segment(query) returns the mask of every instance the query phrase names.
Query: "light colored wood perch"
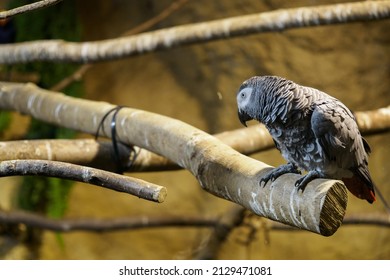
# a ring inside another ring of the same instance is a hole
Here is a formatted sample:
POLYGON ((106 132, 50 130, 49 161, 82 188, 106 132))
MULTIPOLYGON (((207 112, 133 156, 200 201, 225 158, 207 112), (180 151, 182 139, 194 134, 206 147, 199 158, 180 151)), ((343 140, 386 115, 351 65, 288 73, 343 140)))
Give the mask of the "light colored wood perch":
POLYGON ((60 40, 46 40, 12 44, 5 44, 0 46, 0 63, 10 64, 37 61, 62 61, 87 63, 115 59, 191 44, 205 42, 263 32, 277 31, 314 26, 385 19, 390 18, 390 1, 362 1, 359 2, 285 9, 217 20, 168 28, 127 37, 91 42, 77 43, 60 40))
POLYGON ((354 112, 361 133, 373 133, 383 131, 390 131, 390 104, 389 106, 375 110, 368 111, 364 112, 354 112))
MULTIPOLYGON (((110 141, 96 141, 93 139, 74 139, 70 140, 64 139, 44 139, 40 140, 28 140, 6 141, 0 142, 0 161, 19 159, 27 159, 46 160, 66 162, 75 164, 88 166, 109 171, 117 171, 117 166, 114 157, 114 150, 110 141)), ((120 160, 123 166, 130 164, 131 148, 119 143, 118 146, 120 160)), ((143 166, 143 162, 142 155, 147 151, 137 148, 137 152, 142 156, 137 156, 137 165, 143 166)), ((155 164, 160 164, 164 166, 163 160, 167 161, 169 160, 153 154, 154 157, 160 157, 161 161, 155 161, 155 164)), ((140 171, 141 167, 136 170, 140 171)), ((152 156, 151 154, 148 158, 152 156)))
MULTIPOLYGON (((327 236, 332 235, 341 224, 344 216, 347 200, 346 188, 341 181, 329 180, 314 180, 309 184, 304 192, 298 192, 294 185, 299 175, 287 174, 280 177, 271 184, 269 183, 264 187, 259 186, 260 179, 270 170, 271 166, 243 155, 234 150, 214 137, 181 121, 152 113, 129 108, 122 108, 117 115, 117 137, 120 142, 135 145, 166 157, 192 173, 198 180, 203 189, 215 195, 237 203, 259 215, 287 224, 327 236)), ((46 122, 92 134, 96 132, 99 124, 105 114, 115 106, 107 103, 78 99, 41 89, 31 84, 0 83, 0 109, 15 110, 46 122)), ((107 118, 101 131, 102 136, 111 137, 110 118, 107 118)))
MULTIPOLYGON (((96 141, 92 139, 74 139, 70 140, 60 139, 41 139, 39 140, 28 140, 6 141, 0 142, 0 161, 16 159, 33 159, 52 160, 72 163, 81 165, 85 165, 110 171, 116 171, 116 164, 106 164, 114 160, 114 152, 111 141, 96 141)), ((243 128, 221 133, 214 135, 218 139, 241 153, 248 155, 256 152, 274 147, 273 141, 266 128, 262 125, 258 125, 245 128, 243 128), (252 139, 248 142, 244 139, 252 139)), ((121 165, 125 172, 164 171, 181 169, 177 164, 163 157, 144 149, 137 147, 133 147, 137 157, 133 158, 132 149, 125 145, 118 143, 119 154, 121 165)))

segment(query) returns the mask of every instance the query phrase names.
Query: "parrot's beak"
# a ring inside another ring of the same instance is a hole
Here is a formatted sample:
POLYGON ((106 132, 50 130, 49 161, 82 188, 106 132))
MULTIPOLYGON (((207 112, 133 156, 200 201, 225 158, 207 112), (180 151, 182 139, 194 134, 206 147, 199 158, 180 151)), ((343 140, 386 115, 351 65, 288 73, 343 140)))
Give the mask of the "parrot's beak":
POLYGON ((238 112, 238 116, 240 121, 243 125, 247 127, 246 122, 252 120, 252 118, 246 113, 239 110, 238 112))

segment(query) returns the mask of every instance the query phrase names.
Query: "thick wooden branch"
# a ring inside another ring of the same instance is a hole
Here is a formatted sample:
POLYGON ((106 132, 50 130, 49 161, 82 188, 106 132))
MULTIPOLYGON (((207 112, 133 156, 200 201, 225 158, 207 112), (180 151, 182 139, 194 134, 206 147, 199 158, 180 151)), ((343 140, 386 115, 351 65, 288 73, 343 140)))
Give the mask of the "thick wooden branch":
POLYGON ((12 17, 16 15, 32 11, 50 6, 58 3, 62 1, 63 0, 43 0, 34 3, 15 8, 11 10, 7 11, 1 11, 0 14, 0 19, 4 19, 12 17))
POLYGON ((390 131, 390 105, 380 109, 370 111, 362 112, 355 112, 355 114, 360 131, 364 134, 371 134, 379 132, 390 131))
MULTIPOLYGON (((347 202, 347 190, 341 181, 320 179, 311 181, 303 193, 293 186, 299 175, 293 174, 286 174, 264 187, 259 186, 260 179, 270 170, 271 166, 240 154, 214 137, 181 121, 145 111, 128 108, 122 108, 116 116, 117 130, 117 138, 120 142, 131 145, 135 145, 165 157, 190 171, 198 180, 203 189, 215 195, 239 204, 259 215, 291 225, 327 236, 332 235, 341 224, 344 215, 347 202)), ((104 115, 115 107, 111 104, 74 98, 41 89, 31 84, 0 83, 0 109, 15 110, 46 122, 92 134, 95 134, 104 115)), ((108 117, 103 125, 101 136, 111 137, 111 121, 108 117)))
MULTIPOLYGON (((92 139, 85 139, 67 140, 59 139, 47 140, 32 140, 10 141, 0 142, 0 161, 18 159, 32 159, 53 160, 89 166, 102 169, 109 171, 117 171, 116 167, 113 148, 111 142, 103 141, 96 141, 92 139)), ((127 172, 135 172, 177 170, 182 168, 177 164, 163 157, 144 149, 137 147, 131 148, 118 142, 120 163, 123 170, 127 172)), ((263 125, 258 125, 247 128, 239 129, 221 133, 214 135, 223 142, 241 153, 248 155, 274 146, 272 139, 263 125), (248 142, 246 139, 252 139, 248 142)))
POLYGON ((365 21, 385 19, 390 18, 390 1, 364 1, 359 2, 309 7, 295 8, 235 17, 194 24, 189 24, 155 31, 127 37, 93 42, 76 43, 59 40, 39 41, 0 45, 0 62, 5 64, 24 63, 35 61, 61 61, 87 63, 115 59, 166 49, 183 45, 205 42, 226 38, 264 32, 281 31, 294 28, 365 21))
POLYGON ((0 177, 13 176, 24 176, 28 175, 54 177, 82 182, 103 187, 109 189, 134 195, 140 198, 156 202, 163 202, 166 196, 166 188, 141 180, 93 168, 55 161, 41 160, 10 160, 0 162, 0 177))
MULTIPOLYGON (((55 139, 45 140, 30 140, 10 141, 0 142, 0 161, 19 159, 19 160, 26 159, 47 160, 65 162, 80 165, 88 166, 114 172, 117 171, 117 167, 114 156, 114 150, 111 142, 105 141, 96 141, 92 139, 77 139, 73 140, 55 139)), ((132 150, 128 147, 118 142, 118 147, 121 165, 125 167, 133 163, 131 159, 132 150)), ((135 148, 138 154, 136 162, 134 162, 135 170, 140 171, 141 167, 146 159, 144 153, 148 151, 135 148)), ((153 160, 158 164, 164 165, 161 161, 153 160)), ((161 158, 160 156, 153 154, 157 158, 161 158)))
MULTIPOLYGON (((114 151, 111 142, 88 139, 65 140, 61 139, 55 139, 53 140, 29 140, 0 142, 0 161, 18 159, 36 159, 61 161, 103 169, 109 171, 117 171, 114 156, 114 151)), ((226 144, 242 154, 249 155, 275 147, 274 144, 266 128, 262 125, 255 125, 247 128, 237 129, 216 134, 214 136, 226 144)), ((139 172, 177 170, 182 168, 175 163, 163 157, 144 149, 137 147, 131 148, 123 144, 118 143, 120 161, 122 169, 126 172, 139 172), (133 151, 136 155, 135 159, 133 151)), ((355 112, 359 127, 363 135, 382 133, 390 130, 390 106, 378 109, 364 112, 355 112)))

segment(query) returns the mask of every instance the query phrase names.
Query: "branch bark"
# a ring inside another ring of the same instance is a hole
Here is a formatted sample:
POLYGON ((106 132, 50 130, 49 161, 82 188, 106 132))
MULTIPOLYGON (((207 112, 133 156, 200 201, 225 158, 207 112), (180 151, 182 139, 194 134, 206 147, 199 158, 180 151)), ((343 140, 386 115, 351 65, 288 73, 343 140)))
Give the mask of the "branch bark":
MULTIPOLYGON (((311 182, 303 193, 297 190, 293 183, 300 177, 296 174, 285 174, 273 182, 269 182, 265 187, 259 187, 260 179, 270 170, 271 166, 240 154, 214 137, 181 121, 145 111, 128 108, 123 108, 116 114, 117 132, 117 138, 120 142, 131 145, 135 145, 165 157, 190 171, 198 180, 203 189, 215 195, 239 204, 257 214, 278 221, 327 236, 332 235, 341 224, 344 215, 347 202, 347 190, 341 181, 318 179, 311 182)), ((92 134, 96 133, 99 124, 106 112, 116 107, 111 104, 74 98, 41 89, 31 84, 0 83, 0 109, 15 110, 46 122, 92 134)), ((107 118, 100 132, 102 136, 111 137, 111 121, 107 118)))
POLYGON ((163 202, 166 196, 166 188, 141 180, 93 168, 55 161, 39 160, 11 160, 0 162, 0 177, 13 176, 24 176, 28 175, 54 177, 72 180, 100 186, 109 189, 134 195, 140 198, 156 202, 163 202))
POLYGON ((10 18, 16 15, 32 11, 50 6, 58 3, 62 1, 63 0, 43 0, 34 3, 15 8, 11 10, 7 11, 1 11, 0 14, 0 20, 10 18))
POLYGON ((35 61, 46 61, 87 63, 115 59, 166 49, 183 45, 205 42, 257 33, 286 30, 295 28, 375 20, 386 19, 390 17, 390 1, 363 1, 359 2, 309 7, 295 8, 229 18, 207 22, 178 26, 132 36, 94 42, 75 43, 59 40, 39 41, 0 45, 0 62, 5 64, 24 63, 35 61))

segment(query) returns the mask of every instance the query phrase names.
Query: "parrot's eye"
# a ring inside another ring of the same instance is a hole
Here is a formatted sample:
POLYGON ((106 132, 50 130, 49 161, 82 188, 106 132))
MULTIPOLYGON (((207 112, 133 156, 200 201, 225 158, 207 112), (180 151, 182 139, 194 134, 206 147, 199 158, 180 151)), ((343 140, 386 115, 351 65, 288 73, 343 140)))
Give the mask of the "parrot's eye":
POLYGON ((241 92, 241 98, 245 98, 245 92, 241 92))

